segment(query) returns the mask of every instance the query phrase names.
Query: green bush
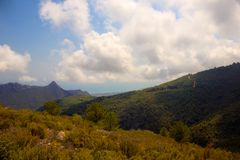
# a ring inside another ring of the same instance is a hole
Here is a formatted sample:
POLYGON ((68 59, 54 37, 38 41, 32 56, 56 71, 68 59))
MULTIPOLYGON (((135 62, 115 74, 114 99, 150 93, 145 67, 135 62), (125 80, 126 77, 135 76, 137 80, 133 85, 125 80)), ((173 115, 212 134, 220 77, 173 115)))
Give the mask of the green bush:
POLYGON ((169 136, 169 132, 167 128, 163 127, 160 129, 160 135, 163 136, 168 137, 169 136))
POLYGON ((115 129, 119 127, 119 121, 117 116, 116 113, 112 112, 107 112, 109 113, 106 113, 104 120, 105 129, 110 131, 115 129))
POLYGON ((170 136, 176 140, 178 142, 188 142, 190 139, 190 130, 187 125, 186 126, 183 122, 179 121, 180 122, 176 122, 175 125, 174 124, 170 130, 170 136))
POLYGON ((94 103, 90 105, 89 105, 86 110, 85 113, 85 118, 88 120, 92 121, 96 123, 104 119, 105 118, 106 110, 104 106, 102 104, 98 103, 94 103))
POLYGON ((44 104, 44 110, 50 114, 53 115, 59 115, 61 112, 61 107, 55 102, 48 102, 44 104))

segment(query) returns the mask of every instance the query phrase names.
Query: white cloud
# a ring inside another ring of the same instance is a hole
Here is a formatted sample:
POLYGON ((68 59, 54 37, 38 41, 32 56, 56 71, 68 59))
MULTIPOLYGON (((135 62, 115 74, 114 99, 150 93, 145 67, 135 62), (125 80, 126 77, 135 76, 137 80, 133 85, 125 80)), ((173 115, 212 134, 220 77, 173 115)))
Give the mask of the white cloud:
POLYGON ((5 45, 0 45, 0 72, 4 72, 9 71, 25 73, 27 70, 28 64, 31 60, 31 58, 29 54, 22 55, 12 50, 9 45, 3 44, 5 45))
POLYGON ((62 26, 66 26, 75 33, 80 36, 84 35, 89 32, 90 28, 91 28, 89 16, 89 12, 87 0, 67 0, 58 3, 51 0, 43 0, 40 6, 40 9, 39 13, 42 19, 43 20, 48 22, 54 26, 58 27, 62 26))
POLYGON ((133 61, 132 57, 130 53, 131 51, 126 45, 122 44, 121 40, 113 33, 109 32, 110 33, 99 34, 95 32, 91 32, 85 37, 84 42, 81 49, 77 50, 72 53, 63 53, 61 62, 59 64, 57 74, 58 79, 63 80, 71 80, 81 82, 102 82, 106 80, 113 80, 118 79, 126 73, 132 72, 133 68, 133 61))
MULTIPOLYGON (((207 1, 197 0, 124 0, 120 1, 112 0, 94 0, 97 11, 105 16, 106 29, 110 29, 106 33, 86 32, 81 48, 77 49, 71 41, 66 39, 64 42, 68 47, 62 50, 62 58, 57 71, 57 78, 63 80, 72 80, 80 82, 103 82, 111 80, 123 81, 156 80, 164 80, 191 72, 191 73, 210 68, 229 64, 235 61, 240 61, 240 15, 240 5, 239 1, 231 0, 227 1, 221 0, 211 0, 207 1), (115 27, 116 22, 119 26, 115 27)), ((46 6, 55 4, 57 9, 52 14, 48 8, 42 13, 47 13, 45 20, 49 20, 56 25, 61 25, 69 21, 67 14, 70 10, 64 9, 67 2, 70 3, 70 0, 58 4, 51 1, 45 2, 46 6)), ((75 21, 76 16, 70 16, 73 23, 75 21)))
POLYGON ((117 22, 121 23, 121 27, 116 33, 122 41, 132 49, 133 57, 137 60, 136 67, 141 75, 147 79, 162 79, 171 77, 180 74, 199 71, 207 68, 229 64, 235 61, 240 61, 240 46, 239 41, 240 34, 239 29, 240 21, 240 5, 234 0, 227 1, 221 0, 211 0, 206 2, 198 0, 185 0, 181 1, 173 0, 152 1, 138 0, 128 0, 123 3, 112 0, 97 0, 98 4, 97 8, 107 17, 107 21, 117 22), (162 6, 163 10, 157 10, 153 7, 159 2, 162 6), (116 3, 126 6, 118 8, 116 3), (132 4, 134 4, 134 8, 129 9, 132 4))
POLYGON ((137 2, 136 2, 133 0, 123 0, 119 1, 113 0, 96 0, 96 6, 97 10, 101 11, 104 14, 108 16, 113 20, 122 21, 120 22, 125 22, 130 19, 131 19, 131 17, 134 13, 137 8, 137 2))
POLYGON ((31 76, 27 75, 24 75, 20 77, 19 80, 21 82, 26 83, 33 82, 37 81, 37 79, 31 76))

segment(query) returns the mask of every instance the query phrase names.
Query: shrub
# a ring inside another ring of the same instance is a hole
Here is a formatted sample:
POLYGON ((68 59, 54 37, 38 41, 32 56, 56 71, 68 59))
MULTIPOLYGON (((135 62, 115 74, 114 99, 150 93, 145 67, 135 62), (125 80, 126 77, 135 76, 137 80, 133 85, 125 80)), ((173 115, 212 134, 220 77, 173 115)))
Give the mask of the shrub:
POLYGON ((46 131, 47 133, 45 126, 44 125, 32 122, 33 123, 29 123, 28 126, 27 126, 30 131, 32 135, 33 136, 37 136, 41 139, 44 139, 46 135, 46 131))
POLYGON ((29 145, 30 146, 36 145, 36 144, 38 141, 38 139, 31 136, 31 134, 25 129, 16 128, 12 129, 0 134, 0 159, 6 160, 4 159, 10 159, 10 156, 18 150, 24 148, 24 147, 29 145))
POLYGON ((106 150, 102 151, 103 150, 99 151, 94 152, 94 153, 93 155, 95 160, 122 160, 126 158, 121 154, 122 153, 111 151, 104 151, 106 150))
POLYGON ((44 146, 38 145, 36 146, 28 146, 24 148, 20 149, 12 154, 11 153, 10 159, 15 160, 66 160, 70 159, 67 151, 61 150, 60 149, 49 146, 44 146))
POLYGON ((119 127, 119 121, 117 116, 116 113, 112 112, 108 112, 108 114, 107 112, 104 120, 105 129, 110 131, 115 129, 119 127))
POLYGON ((90 149, 94 148, 94 141, 91 137, 90 133, 86 130, 80 129, 75 129, 73 130, 69 133, 68 134, 66 137, 66 142, 70 142, 74 147, 81 148, 86 148, 90 149))
POLYGON ((3 119, 5 120, 1 120, 0 123, 0 130, 2 130, 7 129, 14 125, 14 121, 10 119, 3 119))
POLYGON ((169 132, 167 128, 163 127, 160 129, 160 135, 163 136, 168 137, 169 136, 169 132))
POLYGON ((190 138, 190 130, 187 125, 186 126, 183 122, 179 121, 180 122, 176 122, 174 126, 170 129, 170 136, 176 140, 178 142, 188 142, 190 138))
POLYGON ((72 117, 72 120, 73 124, 78 125, 80 125, 82 121, 82 117, 80 115, 76 114, 75 113, 72 117))
POLYGON ((81 149, 80 149, 75 152, 71 154, 71 160, 93 160, 94 159, 92 155, 91 154, 91 150, 87 149, 83 149, 85 148, 81 149))
POLYGON ((90 105, 89 105, 86 110, 85 113, 85 118, 88 120, 92 121, 96 123, 104 119, 105 117, 106 111, 103 105, 99 103, 94 103, 90 105))
POLYGON ((55 102, 48 102, 44 104, 44 110, 50 114, 53 115, 59 115, 61 111, 61 107, 55 102))
POLYGON ((127 140, 125 141, 120 142, 120 148, 121 152, 129 158, 131 158, 131 157, 136 155, 139 151, 139 148, 137 144, 133 142, 127 140))

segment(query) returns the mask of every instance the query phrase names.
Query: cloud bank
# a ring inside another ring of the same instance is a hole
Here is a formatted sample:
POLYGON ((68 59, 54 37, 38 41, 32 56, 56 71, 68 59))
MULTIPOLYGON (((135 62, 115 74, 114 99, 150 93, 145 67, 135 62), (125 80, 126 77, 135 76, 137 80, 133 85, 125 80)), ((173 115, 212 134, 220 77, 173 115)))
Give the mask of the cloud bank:
POLYGON ((94 10, 105 18, 105 33, 98 33, 91 29, 90 18, 90 11, 86 0, 68 0, 58 3, 49 0, 43 2, 41 6, 40 13, 43 20, 48 21, 55 26, 60 26, 64 24, 69 24, 68 27, 75 33, 79 33, 83 41, 80 48, 76 49, 76 47, 70 51, 66 51, 62 54, 62 58, 57 69, 57 78, 61 80, 83 82, 104 82, 112 80, 121 82, 125 80, 131 81, 166 80, 179 75, 195 72, 205 69, 229 64, 235 61, 240 61, 240 3, 236 0, 208 0, 210 1, 193 0, 124 0, 120 1, 112 0, 92 0, 94 10))

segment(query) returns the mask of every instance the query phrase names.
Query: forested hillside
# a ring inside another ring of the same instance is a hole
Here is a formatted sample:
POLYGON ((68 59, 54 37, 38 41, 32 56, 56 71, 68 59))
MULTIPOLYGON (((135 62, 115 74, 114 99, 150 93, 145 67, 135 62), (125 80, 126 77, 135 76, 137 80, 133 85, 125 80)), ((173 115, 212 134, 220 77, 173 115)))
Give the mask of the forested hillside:
POLYGON ((170 128, 175 121, 182 121, 196 130, 195 138, 193 141, 203 145, 210 144, 225 147, 229 149, 238 150, 240 149, 240 129, 239 125, 240 118, 239 114, 240 98, 240 63, 235 63, 229 66, 216 68, 197 73, 198 74, 189 74, 170 82, 162 84, 158 86, 138 91, 130 92, 108 97, 100 97, 90 101, 84 102, 69 108, 64 114, 83 113, 87 105, 93 102, 99 102, 107 106, 112 110, 118 113, 120 119, 121 127, 125 129, 147 129, 158 133, 162 127, 170 128))
POLYGON ((159 159, 160 160, 172 159, 181 160, 201 160, 205 159, 218 160, 236 160, 240 159, 239 153, 234 153, 224 150, 209 148, 203 148, 197 145, 183 142, 178 143, 172 139, 167 137, 163 137, 158 134, 155 134, 149 131, 142 131, 136 130, 126 131, 115 128, 106 128, 112 121, 107 117, 108 123, 100 121, 95 123, 88 120, 93 120, 91 115, 92 111, 98 108, 98 105, 92 105, 85 115, 84 120, 80 115, 75 115, 71 117, 66 116, 50 115, 53 113, 48 111, 46 112, 36 112, 29 110, 14 110, 0 106, 0 159, 7 160, 32 160, 36 159, 47 160, 51 159, 56 160, 123 160, 127 159, 136 160, 142 159, 153 160, 159 159))

